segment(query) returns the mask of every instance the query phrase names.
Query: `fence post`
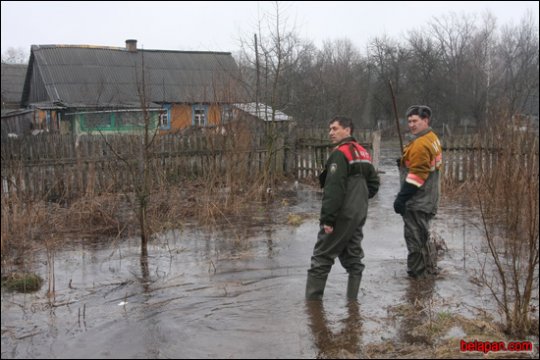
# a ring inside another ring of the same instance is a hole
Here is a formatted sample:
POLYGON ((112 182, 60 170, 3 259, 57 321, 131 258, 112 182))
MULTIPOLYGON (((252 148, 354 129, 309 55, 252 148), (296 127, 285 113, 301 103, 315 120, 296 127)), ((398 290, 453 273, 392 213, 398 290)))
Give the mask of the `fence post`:
POLYGON ((381 138, 381 134, 380 130, 376 130, 371 133, 372 155, 372 163, 376 171, 377 170, 378 170, 380 159, 380 150, 381 138))
POLYGON ((296 141, 297 135, 296 130, 297 130, 295 122, 291 122, 288 127, 287 131, 285 131, 284 148, 284 165, 283 167, 285 174, 293 174, 295 169, 295 155, 297 151, 296 146, 296 141))

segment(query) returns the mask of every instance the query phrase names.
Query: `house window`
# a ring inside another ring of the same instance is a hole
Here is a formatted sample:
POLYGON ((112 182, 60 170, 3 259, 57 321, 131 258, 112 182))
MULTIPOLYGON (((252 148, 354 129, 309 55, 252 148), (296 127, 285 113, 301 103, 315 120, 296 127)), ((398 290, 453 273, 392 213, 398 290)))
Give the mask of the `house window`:
POLYGON ((113 125, 113 119, 111 114, 99 113, 91 113, 87 114, 81 114, 81 125, 84 130, 95 130, 107 128, 111 128, 113 125))
POLYGON ((192 110, 192 125, 195 126, 206 126, 207 124, 208 106, 204 105, 193 105, 192 110))
POLYGON ((228 105, 224 105, 221 109, 221 122, 222 124, 226 124, 232 121, 233 119, 233 111, 232 107, 228 105))
POLYGON ((159 116, 159 125, 160 129, 164 130, 168 130, 171 128, 170 113, 171 106, 169 105, 164 105, 162 110, 160 111, 159 116))
MULTIPOLYGON (((132 126, 139 127, 144 127, 145 123, 145 115, 143 111, 139 112, 125 112, 115 113, 116 127, 128 127, 132 126)), ((148 112, 147 116, 151 116, 149 112, 148 112)))
POLYGON ((51 130, 51 116, 50 111, 45 111, 46 121, 46 130, 49 131, 51 130))

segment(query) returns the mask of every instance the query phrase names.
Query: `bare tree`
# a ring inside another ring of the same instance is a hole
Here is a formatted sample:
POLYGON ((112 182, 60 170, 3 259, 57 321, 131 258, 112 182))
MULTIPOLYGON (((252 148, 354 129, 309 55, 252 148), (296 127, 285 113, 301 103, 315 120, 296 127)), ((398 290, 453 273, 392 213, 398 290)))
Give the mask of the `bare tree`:
POLYGON ((428 104, 433 108, 439 108, 437 102, 440 100, 442 93, 441 85, 444 81, 441 73, 442 65, 440 49, 432 38, 428 35, 420 31, 414 31, 409 33, 407 39, 409 46, 410 55, 407 63, 406 78, 407 93, 411 93, 409 102, 428 104))
POLYGON ((260 101, 264 110, 258 111, 257 115, 262 118, 265 123, 267 156, 265 160, 261 183, 263 189, 271 188, 275 180, 275 164, 277 152, 281 150, 282 145, 279 139, 279 132, 276 125, 276 110, 288 108, 287 97, 283 95, 287 86, 283 74, 294 64, 297 45, 297 38, 294 33, 294 28, 289 29, 281 4, 276 1, 273 5, 273 11, 264 13, 262 19, 258 19, 257 32, 253 42, 249 40, 243 40, 242 45, 244 49, 243 57, 252 69, 253 77, 252 82, 252 93, 257 103, 257 110, 261 109, 258 103, 260 101))
POLYGON ((497 50, 498 60, 497 69, 496 73, 500 74, 498 94, 502 102, 506 103, 512 113, 518 112, 522 109, 524 101, 531 95, 536 94, 538 97, 539 77, 539 41, 538 28, 534 21, 532 14, 526 14, 520 24, 514 27, 507 27, 503 29, 501 39, 497 50))
MULTIPOLYGON (((137 113, 129 119, 138 130, 131 134, 131 139, 136 143, 129 146, 132 148, 138 148, 138 154, 129 153, 125 153, 126 149, 122 149, 116 146, 100 131, 99 132, 103 138, 107 146, 119 161, 124 164, 127 171, 130 175, 131 181, 127 184, 123 184, 126 191, 127 198, 131 199, 127 192, 133 191, 135 198, 135 211, 137 214, 141 239, 141 254, 147 254, 147 245, 151 232, 149 228, 147 211, 149 206, 149 201, 154 182, 154 175, 150 171, 153 152, 153 145, 159 130, 155 118, 152 118, 150 110, 150 104, 147 86, 147 70, 145 65, 144 52, 141 50, 140 64, 135 63, 134 72, 134 76, 137 86, 137 93, 139 97, 140 113, 137 113)), ((98 99, 102 96, 98 94, 98 99)), ((115 136, 123 136, 119 134, 115 136)))
POLYGON ((469 62, 473 35, 476 29, 475 26, 474 17, 464 15, 460 18, 455 12, 449 15, 434 19, 430 24, 430 30, 438 45, 441 57, 442 65, 442 69, 446 83, 441 101, 452 105, 442 109, 450 122, 457 122, 464 118, 468 114, 469 102, 469 93, 467 89, 471 88, 471 75, 469 71, 469 62))
POLYGON ((21 47, 16 48, 14 47, 9 47, 2 56, 1 59, 2 63, 21 64, 27 64, 29 59, 29 56, 27 51, 26 51, 21 47))
POLYGON ((475 104, 473 112, 482 125, 486 126, 491 102, 491 90, 495 77, 493 65, 493 61, 495 56, 495 42, 496 20, 492 13, 486 12, 483 17, 483 21, 479 33, 475 36, 473 48, 473 61, 474 81, 473 96, 475 104))
POLYGON ((397 100, 397 105, 398 109, 402 109, 409 102, 402 94, 401 88, 405 88, 406 72, 406 65, 409 55, 409 51, 403 46, 397 42, 385 36, 374 39, 370 44, 368 60, 375 74, 375 87, 372 100, 373 114, 375 118, 391 119, 393 117, 392 112, 392 100, 388 90, 388 81, 392 82, 397 100))

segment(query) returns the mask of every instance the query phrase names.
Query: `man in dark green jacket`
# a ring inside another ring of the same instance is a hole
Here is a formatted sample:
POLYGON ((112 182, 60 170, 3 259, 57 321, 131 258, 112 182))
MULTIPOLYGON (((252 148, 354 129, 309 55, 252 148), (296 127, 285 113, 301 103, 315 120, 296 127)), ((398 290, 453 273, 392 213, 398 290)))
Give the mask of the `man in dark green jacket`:
POLYGON ((327 162, 325 170, 321 176, 321 185, 324 189, 320 219, 320 229, 311 260, 311 267, 308 271, 308 275, 306 287, 306 300, 322 300, 327 278, 336 257, 338 257, 342 265, 347 271, 349 275, 347 290, 347 297, 352 300, 357 298, 364 265, 361 260, 364 256, 361 244, 363 237, 362 229, 366 221, 368 206, 368 198, 372 198, 377 193, 379 186, 379 178, 372 164, 370 155, 352 136, 354 128, 351 119, 336 115, 329 123, 329 133, 331 141, 336 145, 327 162))

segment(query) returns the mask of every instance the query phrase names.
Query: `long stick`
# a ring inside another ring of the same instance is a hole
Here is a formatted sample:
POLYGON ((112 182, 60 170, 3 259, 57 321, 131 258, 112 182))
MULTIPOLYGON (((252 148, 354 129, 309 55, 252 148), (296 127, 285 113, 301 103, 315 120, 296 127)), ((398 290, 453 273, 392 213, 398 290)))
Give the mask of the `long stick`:
POLYGON ((396 101, 391 80, 388 81, 389 85, 393 104, 393 109, 395 117, 398 134, 399 138, 400 146, 401 153, 403 153, 403 142, 401 133, 400 128, 398 115, 397 110, 396 101))

